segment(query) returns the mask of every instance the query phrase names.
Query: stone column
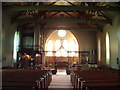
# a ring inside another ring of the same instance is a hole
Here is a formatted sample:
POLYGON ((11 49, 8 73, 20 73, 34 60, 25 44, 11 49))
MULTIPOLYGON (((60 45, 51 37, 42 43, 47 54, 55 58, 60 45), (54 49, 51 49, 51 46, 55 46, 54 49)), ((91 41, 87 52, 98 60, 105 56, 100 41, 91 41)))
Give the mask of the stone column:
POLYGON ((43 31, 40 25, 41 24, 36 24, 34 28, 34 47, 35 45, 34 50, 38 50, 41 51, 41 57, 42 65, 44 68, 45 64, 45 56, 43 51, 44 49, 44 38, 43 31))
POLYGON ((37 23, 34 27, 34 50, 39 50, 39 49, 40 44, 39 46, 40 38, 39 40, 40 33, 40 25, 38 24, 37 23))

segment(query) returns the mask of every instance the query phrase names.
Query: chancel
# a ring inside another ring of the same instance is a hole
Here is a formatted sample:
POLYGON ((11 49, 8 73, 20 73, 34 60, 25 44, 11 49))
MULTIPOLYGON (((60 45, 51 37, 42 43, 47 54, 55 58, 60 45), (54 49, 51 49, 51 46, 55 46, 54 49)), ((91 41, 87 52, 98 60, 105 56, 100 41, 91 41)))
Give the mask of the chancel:
POLYGON ((39 1, 33 2, 0 2, 2 6, 2 30, 1 37, 2 35, 2 40, 0 44, 2 53, 2 68, 0 71, 2 74, 2 81, 0 82, 2 85, 2 90, 46 90, 46 89, 50 90, 57 89, 93 90, 120 90, 120 2, 94 2, 80 2, 66 0, 53 0, 55 1, 49 0, 46 2, 37 2, 39 1))

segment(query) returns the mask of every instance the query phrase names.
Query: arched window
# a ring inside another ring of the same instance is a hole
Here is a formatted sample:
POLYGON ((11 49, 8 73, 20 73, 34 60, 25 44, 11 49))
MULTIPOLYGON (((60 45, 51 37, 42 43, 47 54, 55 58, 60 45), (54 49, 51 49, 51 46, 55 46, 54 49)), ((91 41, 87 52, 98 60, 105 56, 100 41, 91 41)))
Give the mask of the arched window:
MULTIPOLYGON (((78 51, 78 44, 77 40, 71 32, 66 30, 57 30, 55 31, 51 34, 46 42, 45 46, 45 50, 48 51, 56 51, 54 52, 56 53, 52 52, 53 53, 52 56, 58 56, 56 57, 63 56, 61 57, 73 56, 78 57, 78 53, 74 52, 77 51, 78 51), (50 40, 54 41, 51 43, 53 44, 49 43, 52 42, 50 40), (69 53, 67 52, 70 51, 69 53)), ((49 52, 49 55, 47 51, 46 56, 49 56, 50 54, 49 52)))
POLYGON ((64 40, 63 43, 64 49, 67 50, 68 50, 68 40, 64 40))
POLYGON ((60 49, 61 44, 60 40, 56 40, 55 45, 56 56, 60 56, 59 47, 60 49))
POLYGON ((67 40, 64 40, 62 45, 62 42, 60 40, 56 40, 56 56, 63 56, 67 57, 68 55, 67 56, 67 51, 68 45, 67 40))
POLYGON ((48 44, 47 50, 50 52, 48 52, 48 56, 52 56, 53 44, 52 40, 50 40, 49 39, 48 44))
POLYGON ((101 59, 101 42, 99 37, 98 39, 98 61, 102 60, 101 59))
POLYGON ((74 39, 70 41, 69 47, 69 51, 73 51, 70 53, 70 56, 78 56, 78 53, 75 53, 75 51, 78 51, 78 43, 77 45, 74 39), (72 47, 72 48, 71 49, 71 47, 72 47))
POLYGON ((106 32, 106 64, 108 64, 109 66, 110 62, 110 45, 109 34, 110 33, 106 32))
POLYGON ((20 40, 19 36, 19 32, 16 31, 14 35, 14 41, 13 54, 13 59, 14 61, 12 62, 16 62, 17 58, 17 52, 19 49, 18 45, 19 47, 19 40, 20 42, 19 38, 20 40))
POLYGON ((61 44, 60 40, 56 40, 55 45, 55 49, 56 51, 60 48, 61 44))

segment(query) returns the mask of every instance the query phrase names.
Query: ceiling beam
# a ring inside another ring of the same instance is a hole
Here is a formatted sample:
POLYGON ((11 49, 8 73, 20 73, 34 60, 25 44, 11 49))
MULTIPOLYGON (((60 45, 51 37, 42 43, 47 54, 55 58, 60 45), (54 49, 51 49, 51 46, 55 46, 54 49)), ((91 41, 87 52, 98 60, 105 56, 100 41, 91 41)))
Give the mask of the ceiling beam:
POLYGON ((63 19, 27 19, 19 20, 15 20, 16 23, 39 23, 52 22, 62 22, 75 23, 88 23, 95 24, 99 24, 103 23, 104 24, 108 23, 111 24, 112 22, 113 21, 105 20, 92 20, 78 19, 65 19, 61 18, 63 19))
POLYGON ((18 11, 34 10, 39 10, 46 11, 50 10, 51 11, 80 11, 84 10, 97 11, 119 11, 120 13, 119 9, 120 11, 120 7, 110 7, 96 6, 78 6, 64 5, 52 5, 46 6, 48 5, 44 5, 42 6, 13 6, 3 7, 3 10, 18 11))
POLYGON ((101 29, 99 28, 88 28, 80 27, 82 28, 78 27, 80 28, 70 27, 72 28, 64 27, 45 27, 47 28, 43 28, 43 30, 78 30, 91 31, 101 31, 101 29))

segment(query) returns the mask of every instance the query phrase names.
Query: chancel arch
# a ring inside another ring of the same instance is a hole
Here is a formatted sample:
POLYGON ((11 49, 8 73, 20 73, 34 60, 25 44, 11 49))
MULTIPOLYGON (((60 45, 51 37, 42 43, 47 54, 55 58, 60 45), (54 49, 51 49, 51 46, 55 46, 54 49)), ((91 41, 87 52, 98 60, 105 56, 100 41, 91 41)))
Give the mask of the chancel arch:
POLYGON ((75 36, 68 30, 56 30, 52 32, 47 39, 45 45, 45 54, 46 66, 49 67, 53 68, 58 67, 71 67, 73 63, 79 63, 79 47, 78 42, 75 36))

